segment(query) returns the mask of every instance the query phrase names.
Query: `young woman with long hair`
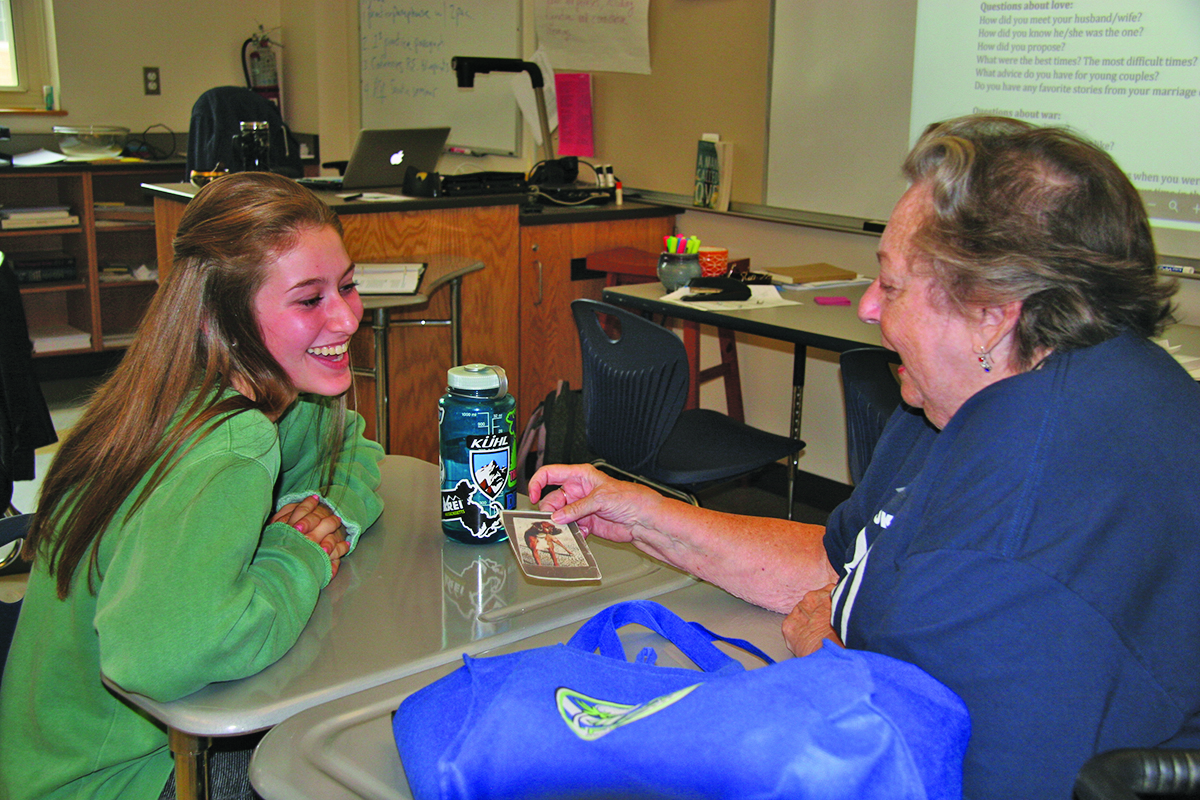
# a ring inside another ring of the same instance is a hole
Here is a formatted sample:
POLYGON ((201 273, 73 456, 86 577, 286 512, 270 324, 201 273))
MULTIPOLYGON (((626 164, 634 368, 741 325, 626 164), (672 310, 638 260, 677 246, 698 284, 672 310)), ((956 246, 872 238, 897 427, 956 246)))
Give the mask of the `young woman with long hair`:
POLYGON ((157 293, 127 354, 67 437, 47 473, 26 549, 34 564, 0 694, 0 784, 9 798, 156 798, 173 790, 166 732, 105 689, 101 675, 125 689, 162 701, 176 700, 212 682, 247 677, 274 662, 294 644, 341 559, 383 509, 377 491, 382 448, 364 438, 362 417, 346 410, 345 394, 352 384, 347 346, 363 314, 337 217, 314 194, 288 179, 262 172, 222 177, 201 189, 185 210, 174 245, 174 266, 157 293))

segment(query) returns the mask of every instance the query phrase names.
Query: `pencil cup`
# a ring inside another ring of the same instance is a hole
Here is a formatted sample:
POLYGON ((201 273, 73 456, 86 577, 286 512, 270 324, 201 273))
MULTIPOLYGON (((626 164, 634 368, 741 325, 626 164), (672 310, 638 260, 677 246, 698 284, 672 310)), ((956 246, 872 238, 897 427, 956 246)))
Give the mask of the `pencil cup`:
POLYGON ((702 272, 698 253, 679 253, 663 252, 658 259, 657 274, 667 293, 671 293, 684 286, 693 278, 701 276, 702 272))
POLYGON ((703 246, 699 248, 698 254, 703 277, 722 277, 726 275, 728 268, 728 252, 726 248, 703 246))

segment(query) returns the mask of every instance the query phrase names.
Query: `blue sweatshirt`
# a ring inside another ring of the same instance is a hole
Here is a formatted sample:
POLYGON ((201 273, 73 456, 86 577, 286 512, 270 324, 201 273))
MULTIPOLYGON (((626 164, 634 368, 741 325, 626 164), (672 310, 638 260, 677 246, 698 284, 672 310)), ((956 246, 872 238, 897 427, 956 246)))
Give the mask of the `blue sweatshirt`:
POLYGON ((844 576, 834 596, 834 624, 847 646, 880 652, 917 664, 958 693, 970 709, 973 732, 963 775, 966 798, 1068 799, 1078 769, 1093 753, 1125 746, 1200 746, 1200 467, 1200 388, 1161 347, 1128 334, 1090 348, 1053 355, 1039 369, 995 383, 968 400, 940 433, 912 409, 898 409, 886 429, 862 484, 830 518, 825 541, 831 562, 844 576))

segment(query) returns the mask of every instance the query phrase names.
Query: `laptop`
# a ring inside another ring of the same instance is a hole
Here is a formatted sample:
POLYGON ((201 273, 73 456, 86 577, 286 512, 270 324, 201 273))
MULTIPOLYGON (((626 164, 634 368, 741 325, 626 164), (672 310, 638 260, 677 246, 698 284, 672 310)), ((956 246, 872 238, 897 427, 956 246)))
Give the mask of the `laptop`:
POLYGON ((419 172, 435 172, 450 132, 450 127, 413 129, 365 129, 360 132, 343 176, 339 178, 305 178, 298 182, 311 188, 353 190, 403 186, 406 170, 411 166, 419 172))

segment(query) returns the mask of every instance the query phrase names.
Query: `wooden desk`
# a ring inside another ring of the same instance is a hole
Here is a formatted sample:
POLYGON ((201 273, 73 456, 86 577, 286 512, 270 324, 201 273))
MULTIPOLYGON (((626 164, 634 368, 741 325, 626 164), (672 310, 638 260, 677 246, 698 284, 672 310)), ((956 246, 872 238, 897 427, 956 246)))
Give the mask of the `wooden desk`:
POLYGON ((585 619, 616 601, 653 597, 694 583, 693 578, 644 556, 631 547, 593 539, 592 548, 604 578, 600 583, 535 585, 524 579, 507 542, 472 547, 448 540, 440 531, 440 479, 437 465, 402 456, 387 456, 381 465, 384 512, 380 520, 363 534, 355 552, 344 560, 337 576, 323 591, 304 632, 284 657, 258 674, 240 680, 211 685, 183 699, 164 704, 109 684, 111 689, 168 727, 181 800, 204 796, 207 738, 265 730, 313 706, 459 660, 462 654, 489 651, 585 619))
MULTIPOLYGON (((800 429, 807 350, 809 346, 840 353, 860 346, 881 346, 879 326, 862 323, 857 317, 857 305, 868 285, 814 290, 785 290, 784 298, 800 299, 802 304, 756 310, 720 312, 703 310, 691 305, 664 302, 660 299, 665 293, 660 283, 605 288, 602 299, 615 305, 721 327, 791 343, 794 347, 790 433, 795 438, 800 438, 800 429), (812 301, 817 295, 838 295, 850 298, 850 306, 821 306, 812 301)), ((1200 326, 1177 324, 1167 329, 1164 335, 1171 343, 1182 345, 1181 353, 1200 356, 1200 326)), ((793 483, 798 464, 798 455, 789 463, 789 508, 793 497, 793 483)))

